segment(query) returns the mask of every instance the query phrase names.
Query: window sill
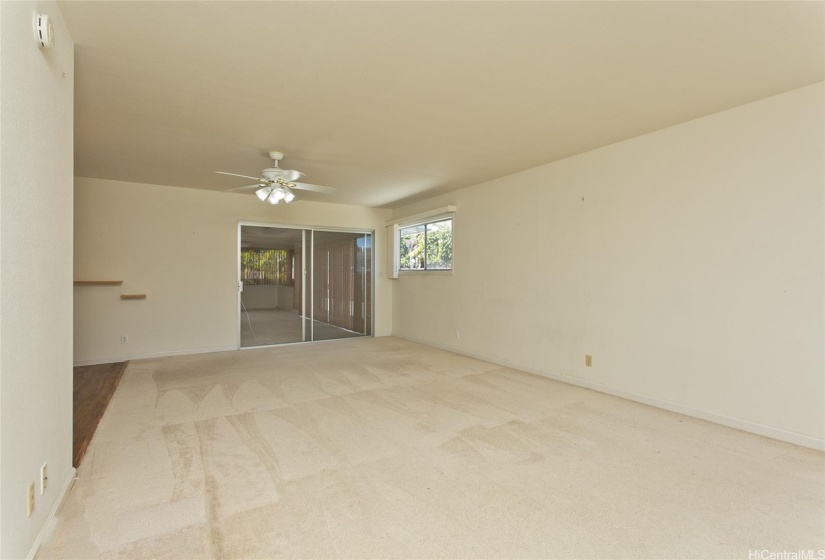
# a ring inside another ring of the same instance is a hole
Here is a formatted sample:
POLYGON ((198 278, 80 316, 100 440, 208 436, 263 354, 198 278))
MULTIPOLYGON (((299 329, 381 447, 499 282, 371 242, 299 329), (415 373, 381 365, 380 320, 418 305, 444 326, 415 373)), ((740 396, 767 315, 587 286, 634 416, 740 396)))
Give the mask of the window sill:
POLYGON ((420 275, 424 276, 429 275, 453 275, 455 269, 423 270, 405 270, 403 269, 399 271, 399 276, 412 275, 420 275))

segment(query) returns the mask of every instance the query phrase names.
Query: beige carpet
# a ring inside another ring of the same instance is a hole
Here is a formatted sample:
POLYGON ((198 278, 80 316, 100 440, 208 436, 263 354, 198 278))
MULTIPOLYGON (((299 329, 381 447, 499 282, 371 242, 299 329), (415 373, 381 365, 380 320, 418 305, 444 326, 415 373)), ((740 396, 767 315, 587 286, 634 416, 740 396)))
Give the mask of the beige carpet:
POLYGON ((362 338, 317 344, 131 362, 80 467, 77 480, 37 558, 738 558, 748 560, 750 550, 778 551, 825 548, 825 454, 812 451, 393 338, 362 338))

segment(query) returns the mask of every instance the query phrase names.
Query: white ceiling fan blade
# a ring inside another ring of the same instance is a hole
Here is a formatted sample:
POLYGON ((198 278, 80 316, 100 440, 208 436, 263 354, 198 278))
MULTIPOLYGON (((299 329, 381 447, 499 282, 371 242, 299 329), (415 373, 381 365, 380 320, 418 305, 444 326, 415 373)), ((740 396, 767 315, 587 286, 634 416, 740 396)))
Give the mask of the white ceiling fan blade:
POLYGON ((232 176, 241 177, 255 180, 259 180, 262 178, 258 177, 255 177, 237 174, 225 172, 217 171, 215 171, 215 173, 220 174, 232 176))
POLYGON ((252 184, 254 185, 250 185, 231 189, 224 190, 223 192, 232 192, 249 189, 254 188, 260 188, 266 186, 262 184, 252 184))
POLYGON ((332 194, 337 192, 337 188, 317 185, 304 183, 291 183, 290 188, 309 191, 322 193, 327 194, 332 194))

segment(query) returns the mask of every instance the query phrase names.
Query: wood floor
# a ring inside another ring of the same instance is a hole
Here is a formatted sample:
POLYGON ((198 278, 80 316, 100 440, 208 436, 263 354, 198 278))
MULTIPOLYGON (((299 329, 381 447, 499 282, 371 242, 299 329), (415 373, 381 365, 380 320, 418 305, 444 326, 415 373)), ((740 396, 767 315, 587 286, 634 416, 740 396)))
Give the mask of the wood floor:
POLYGON ((73 426, 73 466, 78 467, 101 419, 119 383, 127 364, 126 362, 119 363, 74 367, 73 413, 74 417, 73 426))

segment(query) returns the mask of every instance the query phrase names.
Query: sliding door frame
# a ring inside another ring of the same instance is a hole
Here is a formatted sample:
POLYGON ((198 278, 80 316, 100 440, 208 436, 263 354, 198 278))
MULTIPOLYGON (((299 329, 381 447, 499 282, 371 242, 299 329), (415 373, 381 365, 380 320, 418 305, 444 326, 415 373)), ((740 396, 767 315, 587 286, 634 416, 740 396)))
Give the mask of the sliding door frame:
MULTIPOLYGON (((310 328, 310 338, 306 341, 306 316, 302 322, 302 342, 249 346, 245 347, 241 346, 242 310, 241 312, 242 283, 241 274, 242 230, 243 226, 289 229, 302 231, 302 270, 300 271, 302 287, 301 294, 301 301, 302 309, 306 312, 306 293, 314 294, 314 233, 318 231, 348 233, 363 235, 369 235, 371 240, 370 263, 370 310, 369 335, 364 336, 375 337, 375 305, 376 269, 375 230, 356 228, 350 228, 293 224, 285 224, 239 220, 237 224, 236 262, 237 322, 237 346, 239 350, 255 349, 303 344, 319 342, 329 342, 342 339, 314 340, 314 300, 309 314, 310 328), (307 262, 313 263, 308 281, 310 290, 307 290, 306 277, 308 273, 307 262), (309 258, 307 260, 307 236, 310 244, 309 258)), ((367 331, 366 310, 366 299, 365 297, 364 322, 364 330, 367 331)))

